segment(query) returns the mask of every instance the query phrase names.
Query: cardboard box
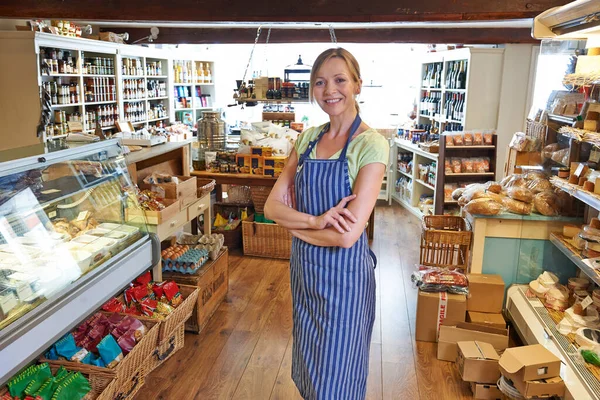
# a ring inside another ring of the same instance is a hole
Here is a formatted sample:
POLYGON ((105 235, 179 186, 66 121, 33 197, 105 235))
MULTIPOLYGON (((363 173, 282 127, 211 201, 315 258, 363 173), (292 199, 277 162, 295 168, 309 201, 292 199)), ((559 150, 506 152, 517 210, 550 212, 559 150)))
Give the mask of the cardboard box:
POLYGON ((254 157, 254 155, 266 157, 271 157, 272 155, 272 147, 262 146, 251 146, 251 153, 254 157))
POLYGON ((197 186, 196 177, 184 176, 176 176, 180 182, 176 184, 172 182, 149 184, 143 182, 139 184, 140 190, 148 189, 158 193, 162 197, 169 199, 174 199, 181 200, 181 206, 183 207, 195 201, 197 197, 197 186))
POLYGON ((263 175, 263 173, 264 161, 263 156, 256 155, 252 155, 251 158, 251 166, 250 171, 251 169, 251 174, 262 175, 263 175))
POLYGON ((271 167, 277 169, 283 169, 287 160, 287 157, 277 156, 273 156, 271 157, 264 157, 264 167, 271 167))
POLYGON ((465 322, 466 310, 466 295, 449 294, 444 292, 440 293, 430 293, 419 290, 418 294, 415 337, 417 341, 436 342, 439 329, 442 322, 446 319, 465 322))
POLYGON ((502 314, 503 313, 482 313, 474 311, 467 311, 467 322, 471 322, 476 324, 490 326, 496 328, 502 329, 506 328, 506 322, 502 314))
POLYGON ((565 385, 563 381, 560 377, 555 377, 538 380, 528 381, 513 381, 515 388, 526 398, 537 397, 541 397, 545 398, 555 396, 563 397, 565 393, 565 385))
POLYGON ((502 351, 508 347, 509 337, 509 333, 508 329, 500 329, 487 326, 463 322, 458 322, 447 320, 440 327, 439 336, 437 358, 440 360, 455 362, 458 352, 458 348, 457 343, 461 341, 479 341, 489 343, 498 351, 502 351))
POLYGON ((469 294, 467 304, 467 310, 489 313, 501 313, 504 299, 505 285, 501 275, 481 274, 468 274, 469 286, 469 294))
POLYGON ((560 375, 561 360, 539 343, 534 345, 517 347, 508 349, 502 354, 499 363, 500 369, 503 375, 515 383, 519 381, 523 382, 556 377, 560 375))
POLYGON ((498 365, 498 361, 500 357, 492 345, 488 343, 476 341, 465 341, 457 343, 458 351, 456 362, 458 369, 463 381, 467 382, 490 383, 496 383, 500 377, 500 371, 498 365))
POLYGON ((473 399, 494 400, 499 400, 503 398, 502 394, 498 388, 496 384, 484 384, 472 382, 471 385, 471 390, 473 394, 473 399))

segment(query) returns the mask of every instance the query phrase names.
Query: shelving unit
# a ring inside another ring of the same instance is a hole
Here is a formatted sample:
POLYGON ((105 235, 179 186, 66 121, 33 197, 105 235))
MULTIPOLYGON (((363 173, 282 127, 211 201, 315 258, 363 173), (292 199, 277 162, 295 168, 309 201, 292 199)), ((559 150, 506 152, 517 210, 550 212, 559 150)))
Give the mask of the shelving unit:
MULTIPOLYGON (((124 105, 136 102, 142 103, 142 112, 146 114, 142 124, 147 126, 176 119, 174 93, 173 59, 182 60, 191 54, 87 39, 65 37, 37 32, 0 32, 0 52, 15 61, 0 65, 1 84, 7 93, 20 92, 20 103, 27 103, 29 107, 18 107, 11 96, 0 96, 0 119, 6 132, 27 132, 27 135, 16 135, 13 140, 2 141, 0 151, 16 147, 36 146, 49 140, 54 140, 65 136, 62 131, 47 132, 39 139, 36 134, 41 111, 40 100, 40 85, 55 82, 74 84, 79 94, 78 101, 68 104, 56 104, 52 105, 51 120, 54 126, 54 111, 59 110, 69 114, 78 113, 85 132, 93 131, 96 121, 87 116, 87 112, 102 107, 103 114, 107 113, 104 107, 115 105, 114 113, 108 112, 114 121, 125 120, 124 105), (47 49, 55 49, 69 52, 75 73, 47 73, 42 64, 43 59, 50 59, 44 55, 47 49), (86 101, 86 87, 96 86, 100 82, 107 84, 115 97, 99 101, 86 101), (145 92, 142 98, 125 100, 123 82, 128 79, 141 79, 145 92), (139 60, 139 73, 131 74, 124 70, 124 61, 129 59, 139 60), (159 96, 151 96, 148 85, 159 88, 159 96), (87 68, 86 61, 95 68, 92 74, 83 70, 82 65, 87 68), (153 109, 164 110, 167 112, 154 115, 148 112, 153 109), (95 73, 100 67, 106 68, 105 73, 95 73), (96 58, 102 60, 96 67, 96 58), (161 71, 157 74, 159 62, 161 71), (15 75, 21 79, 15 80, 15 75)), ((190 112, 194 121, 200 117, 202 110, 211 109, 215 98, 214 80, 209 83, 189 83, 194 90, 190 91, 191 103, 188 110, 176 110, 190 112), (198 100, 196 88, 200 89, 202 94, 210 95, 211 104, 203 104, 198 100)), ((102 130, 114 129, 116 123, 111 123, 111 117, 102 130)), ((202 61, 210 66, 212 72, 215 67, 214 62, 202 61)), ((60 123, 62 129, 67 129, 66 124, 60 123)))
POLYGON ((430 53, 426 55, 422 62, 420 83, 417 98, 421 101, 428 92, 439 98, 439 112, 432 116, 426 112, 423 103, 419 102, 417 123, 424 125, 434 125, 441 133, 447 128, 448 124, 460 124, 464 130, 479 129, 495 129, 497 125, 498 112, 501 84, 504 49, 496 49, 464 48, 449 51, 430 53), (452 73, 451 69, 455 62, 466 64, 464 89, 449 88, 446 83, 448 75, 452 73), (464 118, 458 119, 452 119, 446 117, 447 95, 456 95, 464 96, 462 113, 464 118), (431 66, 441 66, 439 87, 429 87, 423 83, 431 66))
MULTIPOLYGON (((420 179, 418 168, 419 164, 439 163, 437 154, 427 152, 421 149, 417 145, 405 140, 395 138, 393 144, 393 149, 391 157, 392 161, 392 170, 390 176, 390 180, 395 185, 390 188, 392 193, 391 198, 403 206, 416 216, 420 218, 424 215, 418 206, 421 195, 426 194, 431 195, 435 201, 436 195, 436 185, 432 185, 420 179), (410 153, 412 157, 413 168, 411 173, 404 172, 398 168, 398 153, 410 153), (400 193, 396 191, 396 182, 402 177, 409 179, 409 184, 410 190, 407 190, 408 197, 403 197, 400 193)), ((439 172, 439 164, 435 169, 439 172)))
POLYGON ((438 173, 436 187, 440 189, 436 192, 435 207, 435 214, 439 215, 444 213, 446 209, 455 207, 458 203, 450 199, 445 199, 445 192, 444 188, 446 184, 457 183, 455 184, 465 183, 486 182, 491 180, 495 180, 496 173, 497 143, 497 135, 493 135, 493 145, 448 146, 443 135, 440 140, 438 173), (486 157, 490 159, 490 172, 476 173, 445 173, 445 166, 446 160, 454 157, 463 159, 464 158, 486 157))
POLYGON ((191 121, 193 123, 202 117, 202 110, 212 110, 215 99, 214 74, 214 63, 206 60, 191 59, 183 58, 174 58, 171 69, 173 77, 173 108, 176 121, 191 121), (189 75, 183 76, 183 72, 178 69, 185 65, 187 70, 191 70, 189 75), (211 76, 207 77, 205 75, 208 70, 211 76))

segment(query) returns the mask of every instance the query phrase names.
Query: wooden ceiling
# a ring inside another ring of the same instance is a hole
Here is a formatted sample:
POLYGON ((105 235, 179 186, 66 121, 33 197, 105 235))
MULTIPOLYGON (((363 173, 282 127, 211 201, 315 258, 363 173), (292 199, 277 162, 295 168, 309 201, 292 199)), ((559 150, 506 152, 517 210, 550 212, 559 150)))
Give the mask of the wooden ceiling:
MULTIPOLYGON (((361 0, 311 0, 289 1, 261 0, 222 0, 218 1, 198 0, 179 0, 172 2, 157 0, 5 0, 0 2, 0 17, 7 18, 88 20, 103 21, 123 21, 123 26, 102 29, 116 31, 128 31, 134 40, 148 35, 146 28, 131 28, 126 22, 153 22, 162 29, 157 42, 167 43, 253 43, 255 29, 246 28, 234 29, 226 26, 217 28, 162 28, 159 22, 356 22, 360 23, 377 22, 405 22, 409 21, 434 22, 485 21, 531 18, 550 8, 568 3, 564 0, 375 0, 368 2, 361 0)), ((338 41, 345 42, 475 43, 508 43, 531 42, 530 30, 523 28, 432 29, 427 27, 409 28, 369 29, 367 24, 364 29, 336 30, 338 41)), ((324 26, 324 30, 306 29, 279 30, 272 33, 272 42, 302 42, 329 41, 329 35, 324 26)))

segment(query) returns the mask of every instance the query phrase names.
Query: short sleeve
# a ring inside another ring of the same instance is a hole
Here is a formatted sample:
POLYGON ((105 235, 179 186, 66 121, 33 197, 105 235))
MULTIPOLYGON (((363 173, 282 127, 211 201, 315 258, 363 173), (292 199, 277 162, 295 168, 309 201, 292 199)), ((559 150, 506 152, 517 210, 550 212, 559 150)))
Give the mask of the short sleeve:
POLYGON ((387 139, 376 131, 374 131, 367 136, 365 138, 361 143, 360 155, 358 159, 358 171, 364 166, 373 163, 381 163, 387 166, 389 161, 389 157, 390 147, 387 139))
POLYGON ((305 130, 299 135, 294 147, 298 156, 304 153, 307 148, 310 141, 314 139, 315 133, 321 131, 314 127, 310 127, 305 130))

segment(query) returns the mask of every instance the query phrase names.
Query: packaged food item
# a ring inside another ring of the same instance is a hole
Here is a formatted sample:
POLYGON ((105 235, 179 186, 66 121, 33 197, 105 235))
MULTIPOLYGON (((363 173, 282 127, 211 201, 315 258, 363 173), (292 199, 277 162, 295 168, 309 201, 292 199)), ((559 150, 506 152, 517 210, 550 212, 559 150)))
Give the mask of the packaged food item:
POLYGON ((163 288, 165 295, 172 306, 175 308, 180 305, 183 301, 183 297, 180 292, 179 288, 175 282, 170 281, 163 284, 163 288))
POLYGON ((450 184, 446 183, 445 185, 444 183, 444 199, 447 200, 451 200, 452 198, 452 193, 456 190, 457 186, 456 184, 450 184))
POLYGON ((483 141, 484 145, 493 145, 493 137, 494 135, 492 131, 487 131, 483 133, 483 141))
POLYGON ((502 187, 499 183, 491 181, 489 182, 487 182, 486 185, 487 190, 494 193, 499 194, 502 192, 502 187))
POLYGON ((516 132, 513 136, 510 143, 509 142, 509 147, 521 152, 526 151, 528 147, 528 137, 522 132, 516 132))
POLYGON ((117 343, 121 349, 123 353, 123 356, 126 356, 134 347, 136 343, 135 334, 135 330, 131 329, 130 330, 123 334, 117 339, 117 343))
POLYGON ((463 158, 462 161, 461 172, 466 173, 473 173, 474 171, 474 163, 472 158, 463 158))
POLYGON ((109 312, 111 312, 120 313, 125 311, 125 306, 121 301, 116 298, 113 298, 108 301, 102 306, 102 310, 109 312))
POLYGON ((570 148, 566 148, 564 149, 553 152, 550 158, 554 161, 564 165, 568 164, 570 148))
POLYGON ((475 131, 473 135, 473 144, 476 145, 483 145, 483 133, 478 131, 475 131))
POLYGON ((462 169, 462 166, 461 159, 457 158, 453 158, 451 159, 452 169, 452 173, 461 173, 462 169))
POLYGON ((481 173, 486 172, 485 169, 482 158, 474 158, 472 159, 473 165, 473 171, 477 173, 481 173))
POLYGON ((507 194, 510 198, 527 203, 531 203, 533 200, 533 195, 532 193, 529 189, 517 186, 514 186, 507 189, 507 194))
POLYGON ((462 195, 465 189, 463 188, 457 188, 452 192, 451 197, 454 200, 458 200, 462 195))
POLYGON ((105 364, 100 357, 91 352, 89 352, 86 356, 81 362, 84 364, 93 365, 91 366, 105 367, 105 364))
POLYGON ((445 139, 446 143, 446 146, 453 146, 454 144, 453 136, 449 134, 444 134, 445 139))
POLYGON ((495 215, 499 214, 502 209, 502 205, 498 202, 492 201, 488 198, 481 198, 479 199, 472 200, 465 205, 465 210, 471 214, 478 215, 495 215))
POLYGON ((549 180, 548 180, 544 178, 536 178, 532 180, 525 178, 528 182, 527 187, 528 188, 534 193, 539 193, 548 190, 552 190, 552 185, 549 180))
POLYGON ((61 382, 52 396, 52 400, 78 400, 82 399, 92 390, 89 382, 80 372, 76 372, 71 376, 65 379, 61 382))
POLYGON ((142 322, 130 316, 125 316, 117 328, 122 332, 127 332, 130 330, 134 330, 134 337, 138 343, 146 333, 146 328, 142 322))
POLYGON ((565 311, 568 306, 568 289, 562 285, 556 284, 554 287, 549 289, 545 294, 545 299, 544 303, 546 307, 559 311, 565 311))
POLYGON ((554 216, 559 215, 560 211, 559 199, 557 195, 551 190, 547 190, 536 194, 533 199, 534 206, 536 211, 541 214, 547 216, 554 216))
POLYGON ((453 136, 453 140, 454 146, 462 146, 464 145, 463 136, 462 134, 454 134, 453 136))
POLYGON ((466 146, 472 146, 473 144, 473 134, 469 132, 465 132, 463 138, 465 147, 466 146))
POLYGON ((453 171, 451 163, 451 159, 450 158, 446 158, 444 161, 444 165, 445 171, 446 174, 454 172, 453 171))
POLYGON ((59 357, 63 357, 64 359, 69 360, 79 351, 82 349, 76 346, 75 340, 72 334, 68 333, 56 342, 54 346, 59 357))
POLYGON ((528 181, 533 181, 543 179, 547 180, 548 176, 542 171, 541 171, 531 170, 533 171, 529 171, 523 175, 523 178, 527 180, 528 181))
POLYGON ((412 274, 411 279, 419 288, 421 290, 427 292, 447 292, 457 294, 468 294, 468 280, 466 275, 459 269, 450 269, 426 266, 419 266, 417 271, 412 274))
POLYGON ((36 381, 40 382, 40 387, 44 381, 52 376, 48 363, 44 363, 37 365, 33 365, 20 372, 17 376, 11 379, 7 384, 11 396, 18 398, 24 397, 25 391, 29 384, 36 381))
POLYGON ((107 368, 113 368, 123 359, 123 355, 121 350, 113 336, 109 334, 104 337, 97 346, 98 352, 104 363, 106 364, 107 368))

